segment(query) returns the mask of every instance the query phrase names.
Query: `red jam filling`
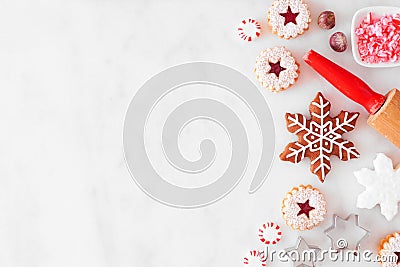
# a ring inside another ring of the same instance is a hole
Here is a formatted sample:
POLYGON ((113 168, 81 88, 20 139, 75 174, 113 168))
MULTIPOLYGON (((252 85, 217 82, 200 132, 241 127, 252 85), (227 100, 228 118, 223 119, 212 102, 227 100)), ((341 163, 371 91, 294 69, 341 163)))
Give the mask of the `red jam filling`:
POLYGON ((298 203, 296 204, 300 207, 300 211, 298 212, 297 216, 299 216, 303 214, 305 214, 309 219, 309 214, 311 211, 315 209, 315 208, 310 206, 309 201, 308 199, 306 202, 302 203, 298 203))
POLYGON ((290 6, 289 6, 286 13, 281 13, 279 14, 285 18, 284 26, 285 26, 289 23, 293 23, 293 24, 297 25, 296 19, 299 14, 299 12, 297 13, 293 13, 290 6))
POLYGON ((285 70, 287 69, 285 68, 284 68, 280 65, 280 61, 276 62, 278 63, 273 63, 269 62, 269 64, 271 68, 269 71, 269 73, 274 73, 278 78, 280 74, 280 73, 285 70))

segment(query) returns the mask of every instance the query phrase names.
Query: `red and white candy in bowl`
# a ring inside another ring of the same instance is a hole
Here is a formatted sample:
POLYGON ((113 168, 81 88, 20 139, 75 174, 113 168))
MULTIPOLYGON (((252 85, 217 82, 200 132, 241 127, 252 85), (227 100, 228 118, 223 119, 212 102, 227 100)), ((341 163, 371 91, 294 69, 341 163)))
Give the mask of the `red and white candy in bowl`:
POLYGON ((353 56, 356 62, 361 65, 367 67, 391 67, 400 66, 400 7, 377 6, 363 8, 357 11, 353 17, 351 32, 351 37, 353 56))

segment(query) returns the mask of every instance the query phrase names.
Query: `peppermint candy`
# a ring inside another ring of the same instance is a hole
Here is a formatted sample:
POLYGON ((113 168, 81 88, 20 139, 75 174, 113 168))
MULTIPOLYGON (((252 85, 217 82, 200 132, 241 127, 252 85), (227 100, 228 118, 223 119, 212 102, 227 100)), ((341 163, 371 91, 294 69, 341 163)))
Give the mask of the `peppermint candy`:
POLYGON ((243 262, 245 266, 251 267, 255 267, 266 266, 266 256, 264 252, 255 250, 250 250, 244 258, 244 260, 243 262))
POLYGON ((252 41, 256 38, 258 38, 261 34, 261 26, 259 22, 253 19, 248 19, 246 20, 242 20, 238 27, 238 31, 239 37, 243 40, 248 41, 252 41))
POLYGON ((281 239, 282 235, 282 233, 280 229, 280 226, 272 222, 267 222, 260 227, 259 232, 259 237, 260 241, 267 245, 274 245, 278 243, 281 239))

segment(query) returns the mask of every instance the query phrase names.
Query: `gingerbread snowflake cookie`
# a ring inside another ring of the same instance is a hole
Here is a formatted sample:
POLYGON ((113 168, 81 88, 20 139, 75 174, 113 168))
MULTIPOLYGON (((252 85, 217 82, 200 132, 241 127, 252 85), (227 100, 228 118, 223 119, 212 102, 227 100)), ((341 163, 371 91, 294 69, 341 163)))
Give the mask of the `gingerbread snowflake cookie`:
POLYGON ((282 203, 282 212, 283 218, 286 222, 287 225, 291 227, 295 230, 309 230, 318 225, 323 221, 325 216, 327 212, 326 207, 326 201, 324 196, 318 189, 313 187, 310 185, 305 186, 301 184, 299 187, 295 187, 289 192, 287 194, 282 203))
POLYGON ((293 38, 304 33, 309 27, 309 23, 311 22, 311 15, 307 5, 301 0, 276 0, 269 9, 268 14, 268 21, 272 29, 272 32, 276 34, 280 37, 287 39, 293 38))
POLYGON ((395 267, 400 266, 400 233, 396 232, 392 234, 387 236, 383 239, 381 240, 380 245, 378 251, 379 258, 381 259, 381 265, 385 267, 395 267))
POLYGON ((298 65, 295 59, 292 55, 290 51, 286 50, 285 47, 273 47, 262 51, 257 58, 255 67, 254 71, 256 75, 257 80, 261 83, 262 86, 274 92, 278 92, 286 89, 295 83, 298 77, 299 71, 298 65))
POLYGON ((296 114, 286 113, 286 121, 288 131, 298 136, 298 141, 294 142, 288 144, 285 149, 280 155, 280 160, 287 161, 294 163, 298 163, 306 157, 310 158, 311 164, 310 169, 313 174, 317 175, 320 181, 324 182, 327 174, 331 171, 330 156, 336 155, 343 161, 359 157, 359 153, 355 148, 353 143, 342 138, 342 134, 352 131, 355 127, 356 121, 359 115, 359 112, 352 112, 342 111, 335 117, 330 116, 331 103, 319 92, 315 98, 311 103, 309 109, 311 116, 309 120, 302 114, 296 114))
POLYGON ((372 209, 375 205, 380 205, 382 215, 390 222, 398 212, 398 203, 400 200, 400 169, 394 170, 392 160, 382 153, 379 153, 373 163, 375 171, 365 168, 358 171, 354 172, 358 182, 367 189, 359 195, 357 199, 357 207, 360 208, 372 209))

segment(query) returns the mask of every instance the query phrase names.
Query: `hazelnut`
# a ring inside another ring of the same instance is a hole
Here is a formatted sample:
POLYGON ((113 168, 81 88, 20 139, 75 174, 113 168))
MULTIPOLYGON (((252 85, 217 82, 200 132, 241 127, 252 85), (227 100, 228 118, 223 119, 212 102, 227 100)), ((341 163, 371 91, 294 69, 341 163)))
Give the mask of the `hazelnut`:
POLYGON ((330 11, 324 11, 319 15, 318 20, 318 24, 320 28, 328 30, 333 28, 335 25, 335 16, 334 12, 330 11))
POLYGON ((335 32, 330 38, 329 42, 332 49, 337 52, 342 52, 346 50, 347 48, 347 40, 346 35, 342 32, 335 32))

